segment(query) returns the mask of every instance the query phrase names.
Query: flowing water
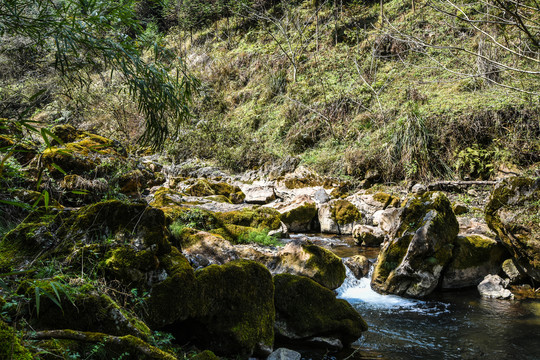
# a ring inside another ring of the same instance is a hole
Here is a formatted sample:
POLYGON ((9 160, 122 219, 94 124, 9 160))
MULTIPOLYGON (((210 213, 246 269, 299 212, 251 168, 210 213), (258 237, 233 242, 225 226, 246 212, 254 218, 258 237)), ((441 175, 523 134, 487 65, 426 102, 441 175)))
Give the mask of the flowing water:
MULTIPOLYGON (((417 300, 388 295, 381 295, 373 291, 370 286, 370 278, 357 279, 347 270, 347 279, 337 291, 338 297, 346 300, 356 308, 369 325, 369 330, 352 346, 358 349, 355 353, 324 357, 328 359, 372 359, 395 360, 424 359, 440 359, 540 360, 540 301, 532 300, 513 301, 480 298, 476 289, 439 293, 427 300, 417 300)), ((375 255, 371 252, 365 256, 374 260, 375 255)), ((362 252, 356 245, 352 253, 362 252)), ((322 356, 306 356, 306 358, 318 359, 322 356)))

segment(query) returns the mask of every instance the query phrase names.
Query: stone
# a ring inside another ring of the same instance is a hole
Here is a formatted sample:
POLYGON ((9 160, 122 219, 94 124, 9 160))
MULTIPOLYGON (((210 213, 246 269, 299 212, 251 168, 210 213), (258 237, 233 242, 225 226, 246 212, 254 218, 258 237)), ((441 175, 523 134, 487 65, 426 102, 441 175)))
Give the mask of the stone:
POLYGON ((176 324, 175 329, 181 332, 184 331, 199 348, 209 349, 218 355, 248 357, 254 355, 260 357, 265 357, 269 355, 273 346, 274 336, 273 326, 275 317, 274 302, 274 288, 271 275, 263 265, 247 260, 237 260, 221 266, 213 265, 197 271, 196 276, 199 291, 198 300, 198 307, 196 316, 184 322, 176 324))
POLYGON ((352 236, 355 240, 357 245, 365 246, 370 247, 378 247, 384 242, 385 238, 385 233, 378 227, 371 226, 367 225, 356 225, 353 230, 352 236))
POLYGON ((287 274, 274 275, 275 292, 274 301, 276 311, 275 334, 290 340, 307 342, 316 338, 328 338, 340 340, 334 343, 336 347, 346 346, 357 340, 361 336, 362 332, 367 330, 367 325, 358 312, 345 300, 337 299, 334 293, 330 290, 305 277, 287 274))
POLYGON ((439 192, 428 192, 410 198, 403 207, 398 210, 399 219, 390 230, 388 241, 383 244, 372 278, 371 285, 374 290, 383 293, 414 297, 423 297, 431 293, 438 285, 442 271, 451 259, 453 244, 458 232, 458 223, 448 200, 445 195, 439 192))
POLYGON ((280 217, 281 221, 286 224, 289 231, 294 232, 311 232, 319 229, 318 217, 318 212, 316 204, 308 195, 301 195, 296 198, 286 206, 277 210, 281 213, 280 217))
POLYGON ((337 199, 321 205, 318 211, 318 217, 321 228, 321 232, 326 233, 330 233, 342 235, 348 235, 352 234, 353 228, 361 223, 362 218, 362 214, 357 207, 347 200, 337 199))
POLYGON ((495 186, 485 210, 486 221, 488 225, 499 237, 523 271, 536 282, 540 282, 540 178, 535 179, 520 177, 513 177, 504 180, 495 186))
POLYGON ((483 280, 486 275, 498 273, 503 260, 507 254, 506 250, 503 245, 493 239, 479 235, 471 235, 467 236, 457 236, 451 260, 445 269, 442 277, 441 286, 444 289, 450 289, 463 288, 477 285, 483 280))
POLYGON ((399 220, 399 216, 400 212, 399 209, 395 208, 384 209, 380 214, 380 216, 378 225, 381 229, 383 232, 388 233, 392 230, 391 229, 395 227, 399 220))
POLYGON ((271 202, 276 199, 276 194, 273 186, 253 186, 249 187, 243 187, 242 191, 244 192, 245 196, 244 201, 249 204, 257 204, 262 205, 267 204, 271 202))
POLYGON ((418 183, 411 188, 411 193, 420 195, 425 193, 428 190, 426 186, 422 184, 418 183))
POLYGON ((517 267, 516 262, 514 259, 508 259, 504 261, 502 265, 502 269, 504 273, 508 278, 510 280, 510 284, 516 284, 521 282, 525 280, 526 276, 521 270, 517 267))
POLYGON ((265 360, 300 360, 301 358, 301 354, 293 350, 292 350, 285 348, 279 348, 270 354, 268 358, 265 360))
POLYGON ((327 202, 331 200, 331 199, 327 192, 322 188, 320 189, 318 189, 313 195, 313 199, 314 199, 316 203, 321 204, 327 203, 327 202))
POLYGON ((355 255, 346 259, 344 263, 354 275, 358 279, 365 277, 369 274, 370 269, 372 268, 372 264, 370 262, 365 256, 361 255, 355 255))
POLYGON ((514 295, 506 288, 509 283, 509 279, 503 280, 499 275, 487 275, 483 280, 477 287, 479 292, 481 296, 485 298, 508 299, 513 299, 514 295))

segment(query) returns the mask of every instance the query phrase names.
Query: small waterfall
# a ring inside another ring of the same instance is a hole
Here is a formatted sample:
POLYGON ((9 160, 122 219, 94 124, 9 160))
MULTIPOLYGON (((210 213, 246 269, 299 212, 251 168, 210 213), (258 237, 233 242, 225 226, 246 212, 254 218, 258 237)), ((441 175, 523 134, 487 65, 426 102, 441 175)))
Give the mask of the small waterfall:
POLYGON ((344 299, 353 304, 363 303, 367 306, 381 308, 411 308, 416 306, 422 301, 408 299, 393 295, 382 295, 372 290, 370 284, 373 271, 373 266, 367 276, 361 279, 357 279, 351 271, 346 266, 346 278, 341 287, 336 290, 339 298, 344 299))

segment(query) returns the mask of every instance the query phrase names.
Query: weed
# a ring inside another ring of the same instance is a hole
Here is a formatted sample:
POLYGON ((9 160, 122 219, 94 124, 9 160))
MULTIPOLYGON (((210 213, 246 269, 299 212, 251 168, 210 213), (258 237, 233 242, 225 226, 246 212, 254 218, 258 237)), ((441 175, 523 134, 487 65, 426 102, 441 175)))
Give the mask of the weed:
POLYGON ((268 229, 261 230, 255 230, 243 235, 242 234, 236 242, 242 244, 247 244, 249 243, 262 245, 267 246, 282 246, 283 244, 276 235, 271 235, 273 236, 268 235, 269 233, 268 229))

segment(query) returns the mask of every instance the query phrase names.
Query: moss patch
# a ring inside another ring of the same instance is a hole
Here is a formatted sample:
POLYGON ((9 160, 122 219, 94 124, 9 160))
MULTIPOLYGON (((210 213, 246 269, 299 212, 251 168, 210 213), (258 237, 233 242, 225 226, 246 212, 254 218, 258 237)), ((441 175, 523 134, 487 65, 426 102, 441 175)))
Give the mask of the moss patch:
POLYGON ((245 200, 245 195, 238 186, 231 185, 223 182, 211 182, 205 179, 199 179, 197 182, 186 189, 186 194, 193 196, 197 196, 202 197, 209 196, 222 195, 228 198, 232 203, 237 204, 241 203, 245 200))
POLYGON ((340 225, 349 224, 361 220, 362 215, 358 209, 353 204, 346 200, 337 200, 331 204, 331 218, 340 225))
POLYGON ((15 360, 30 360, 34 359, 33 355, 21 344, 21 340, 19 338, 16 334, 14 329, 9 326, 4 322, 0 320, 0 358, 8 360, 10 359, 15 360))

